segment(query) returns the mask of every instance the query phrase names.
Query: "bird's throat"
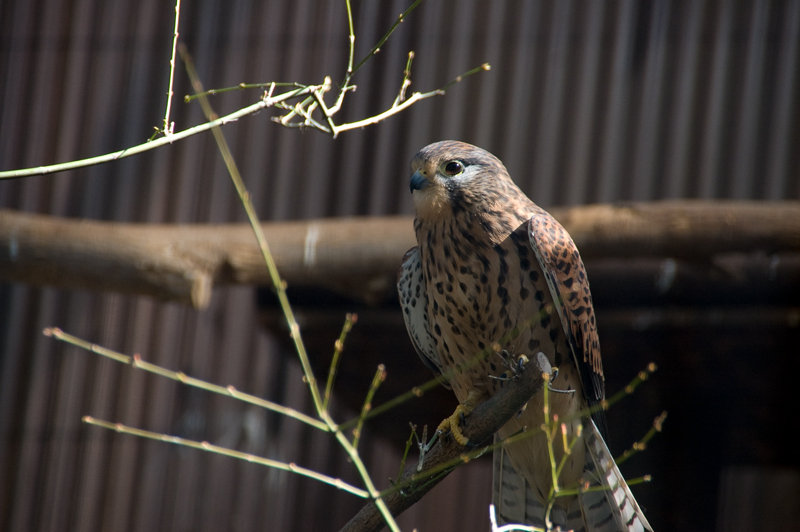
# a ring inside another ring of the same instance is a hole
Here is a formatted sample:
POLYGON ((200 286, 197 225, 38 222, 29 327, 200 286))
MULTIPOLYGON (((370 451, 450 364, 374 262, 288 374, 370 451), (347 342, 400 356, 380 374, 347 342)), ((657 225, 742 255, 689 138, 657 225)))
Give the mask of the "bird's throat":
POLYGON ((425 222, 437 222, 453 215, 453 212, 447 192, 444 188, 434 185, 415 191, 413 195, 418 219, 425 222))

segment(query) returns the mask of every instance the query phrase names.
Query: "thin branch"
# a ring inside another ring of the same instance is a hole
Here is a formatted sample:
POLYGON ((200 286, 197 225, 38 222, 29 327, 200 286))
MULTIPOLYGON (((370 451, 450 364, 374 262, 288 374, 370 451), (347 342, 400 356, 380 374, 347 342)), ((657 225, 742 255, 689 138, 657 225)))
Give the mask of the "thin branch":
POLYGON ((347 88, 353 73, 353 66, 355 46, 355 36, 351 4, 350 0, 346 0, 346 5, 348 21, 349 35, 349 52, 348 65, 347 67, 345 81, 342 88, 342 94, 344 94, 346 88, 347 88))
POLYGON ((176 61, 176 57, 177 43, 179 35, 180 0, 176 0, 175 11, 175 22, 173 39, 172 52, 170 63, 170 70, 169 83, 167 95, 168 96, 162 132, 165 136, 169 137, 174 132, 174 123, 170 123, 170 118, 171 106, 174 93, 173 91, 174 81, 174 73, 176 61))
POLYGON ((202 92, 184 96, 184 102, 188 103, 197 99, 203 96, 212 96, 229 92, 259 88, 271 88, 266 97, 270 97, 275 87, 291 87, 298 88, 298 84, 295 82, 272 82, 247 84, 245 83, 241 83, 235 86, 227 87, 223 88, 206 90, 202 92))
MULTIPOLYGON (((219 128, 212 129, 235 186, 246 212, 271 276, 274 290, 278 296, 283 313, 289 327, 304 374, 305 379, 309 387, 318 416, 325 422, 347 454, 358 472, 373 502, 378 509, 387 527, 394 532, 399 532, 399 528, 389 511, 379 492, 375 487, 369 474, 354 445, 350 443, 323 407, 319 389, 308 358, 300 332, 300 328, 295 318, 286 293, 286 283, 282 281, 268 246, 249 194, 246 190, 231 153, 222 133, 219 128)), ((187 71, 197 92, 202 92, 201 83, 194 69, 191 59, 185 49, 180 49, 187 67, 187 71)), ((209 120, 214 114, 206 97, 201 97, 200 101, 209 120)))
POLYGON ((395 22, 389 30, 367 54, 352 70, 348 72, 348 76, 343 84, 345 87, 354 74, 374 55, 378 53, 383 45, 397 28, 412 11, 420 4, 422 0, 415 0, 413 4, 402 13, 398 17, 395 22))
POLYGON ((96 419, 90 416, 86 416, 81 419, 86 423, 122 433, 198 449, 266 466, 272 468, 287 471, 328 484, 362 498, 368 498, 370 493, 351 485, 338 478, 331 477, 297 465, 293 463, 286 463, 218 446, 205 441, 200 442, 166 434, 148 431, 102 420, 96 419))
MULTIPOLYGON (((455 78, 443 87, 426 93, 415 92, 406 100, 398 104, 398 98, 391 107, 383 112, 368 118, 359 121, 338 125, 334 125, 331 119, 333 114, 325 114, 329 126, 322 129, 326 132, 330 130, 335 139, 339 133, 350 130, 361 128, 378 123, 406 109, 418 101, 436 96, 444 95, 451 86, 461 81, 465 78, 478 72, 490 70, 490 65, 486 63, 455 78)), ((405 77, 401 86, 407 86, 408 81, 405 77)), ((315 96, 319 104, 321 98, 315 96)))
POLYGON ((631 449, 626 450, 619 458, 615 459, 615 461, 619 466, 633 455, 646 449, 648 442, 658 433, 662 431, 664 421, 666 420, 667 415, 667 411, 663 411, 660 415, 655 418, 653 425, 643 438, 632 445, 631 449))
MULTIPOLYGON (((353 68, 352 63, 355 39, 350 4, 347 0, 348 16, 351 44, 350 56, 347 73, 334 106, 328 109, 322 100, 322 95, 332 87, 328 76, 322 85, 302 85, 296 82, 293 89, 273 98, 272 91, 276 86, 287 86, 279 83, 259 84, 254 86, 270 86, 269 92, 258 102, 228 115, 177 133, 173 132, 173 124, 168 123, 171 106, 175 56, 173 51, 167 107, 163 132, 165 136, 155 140, 151 138, 146 143, 104 155, 52 165, 0 172, 0 179, 9 179, 48 174, 101 164, 148 151, 214 128, 271 106, 286 108, 285 102, 305 95, 311 96, 293 107, 287 115, 272 119, 286 127, 312 127, 335 137, 341 132, 372 125, 400 112, 421 99, 444 94, 451 85, 476 72, 489 69, 488 63, 459 76, 442 88, 428 93, 414 93, 410 99, 399 105, 397 99, 390 109, 380 114, 357 122, 335 125, 332 117, 340 110, 346 93, 356 87, 349 84, 353 75, 368 59, 374 55, 404 19, 422 0, 417 0, 404 12, 400 15, 388 32, 384 35, 363 60, 353 68), (317 106, 322 110, 327 126, 313 118, 312 114, 317 106), (304 119, 299 123, 289 122, 298 115, 304 119)), ((198 96, 249 87, 240 83, 238 87, 208 91, 196 91, 198 96)), ((179 2, 176 6, 176 18, 174 44, 178 38, 179 2)), ((411 81, 405 76, 400 90, 401 96, 411 81)))
POLYGON ((265 98, 256 103, 217 119, 173 134, 168 137, 164 137, 135 146, 100 156, 51 165, 0 172, 0 179, 9 179, 27 177, 37 175, 44 175, 91 166, 113 161, 148 151, 223 125, 236 121, 240 118, 257 112, 281 102, 307 94, 311 93, 315 86, 309 86, 284 93, 272 98, 265 98))
POLYGON ((357 314, 351 314, 347 313, 345 318, 345 322, 339 337, 335 343, 334 348, 334 352, 331 363, 323 401, 323 410, 328 412, 333 388, 336 378, 341 354, 344 348, 344 343, 347 335, 350 331, 357 320, 357 314))
POLYGON ((410 77, 411 73, 411 68, 413 60, 415 56, 414 52, 410 51, 408 54, 408 58, 406 68, 403 73, 403 78, 400 89, 398 95, 393 104, 392 107, 396 107, 404 101, 406 97, 406 92, 407 88, 411 85, 410 77))
POLYGON ((367 415, 372 407, 372 401, 377 390, 381 383, 385 380, 386 376, 385 366, 381 363, 378 367, 365 399, 362 409, 361 414, 358 419, 357 425, 354 431, 353 448, 357 449, 359 440, 361 436, 364 423, 367 415))
MULTIPOLYGON (((288 300, 285 289, 287 284, 281 279, 251 200, 223 134, 219 128, 213 128, 212 132, 217 142, 236 190, 245 209, 247 216, 256 238, 263 258, 268 268, 274 289, 277 294, 300 360, 303 369, 306 382, 309 387, 317 413, 332 428, 332 423, 322 407, 322 402, 319 390, 300 333, 300 329, 288 300)), ((201 94, 202 86, 194 68, 193 61, 183 45, 180 49, 188 73, 196 92, 201 94)), ((201 105, 208 119, 212 120, 214 115, 207 98, 200 98, 201 105)))
POLYGON ((300 421, 322 431, 329 432, 329 428, 325 423, 291 408, 236 390, 232 385, 222 386, 188 376, 182 372, 176 372, 154 364, 146 362, 138 355, 130 356, 122 354, 64 332, 58 328, 45 328, 42 334, 53 338, 133 367, 177 381, 189 386, 237 399, 244 402, 255 405, 300 421))

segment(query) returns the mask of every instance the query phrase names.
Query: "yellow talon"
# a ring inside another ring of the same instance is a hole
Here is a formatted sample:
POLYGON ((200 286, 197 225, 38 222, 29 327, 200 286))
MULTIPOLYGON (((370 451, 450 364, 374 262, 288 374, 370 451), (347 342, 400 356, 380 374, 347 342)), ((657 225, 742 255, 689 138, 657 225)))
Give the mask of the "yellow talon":
POLYGON ((449 429, 454 438, 460 445, 465 446, 469 440, 464 436, 460 427, 460 422, 462 418, 470 414, 478 403, 486 393, 474 388, 469 391, 467 399, 463 403, 458 405, 452 415, 442 421, 436 431, 446 431, 449 429))
POLYGON ((441 422, 437 430, 442 432, 450 430, 454 438, 462 447, 468 443, 468 438, 464 437, 460 428, 460 422, 462 415, 465 416, 469 413, 463 404, 459 404, 452 415, 441 422))

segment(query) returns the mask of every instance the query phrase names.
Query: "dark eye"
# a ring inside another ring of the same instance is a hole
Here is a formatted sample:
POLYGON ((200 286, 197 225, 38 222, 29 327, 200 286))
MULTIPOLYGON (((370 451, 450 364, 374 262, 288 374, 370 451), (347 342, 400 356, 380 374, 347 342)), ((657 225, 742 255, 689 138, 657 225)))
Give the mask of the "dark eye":
POLYGON ((443 166, 443 170, 446 175, 451 176, 456 176, 464 171, 464 166, 461 162, 457 161, 449 161, 443 166))

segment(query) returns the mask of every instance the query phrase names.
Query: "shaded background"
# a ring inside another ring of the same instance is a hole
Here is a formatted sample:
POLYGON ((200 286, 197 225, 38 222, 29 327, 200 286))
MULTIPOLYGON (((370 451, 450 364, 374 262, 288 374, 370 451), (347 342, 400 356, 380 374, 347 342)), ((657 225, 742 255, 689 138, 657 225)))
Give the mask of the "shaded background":
MULTIPOLYGON (((333 139, 316 132, 288 130, 270 122, 271 109, 224 129, 262 220, 412 213, 407 185, 410 156, 427 143, 451 137, 480 145, 499 156, 522 188, 541 206, 674 198, 799 199, 800 195, 800 1, 767 2, 637 1, 424 1, 359 75, 342 115, 352 121, 384 110, 396 96, 409 50, 415 50, 412 90, 427 91, 486 61, 492 68, 386 122, 333 139)), ((268 296, 257 306, 253 288, 218 288, 205 312, 137 297, 0 284, 0 530, 336 530, 362 505, 356 498, 306 479, 205 453, 116 434, 80 423, 83 414, 210 442, 296 463, 356 482, 352 467, 331 439, 295 422, 121 366, 41 336, 42 327, 53 326, 158 364, 308 411, 311 406, 298 366, 279 333, 262 325, 272 311, 268 296)), ((800 492, 798 455, 785 431, 797 416, 798 290, 744 294, 662 293, 649 278, 594 293, 610 392, 619 389, 651 359, 661 367, 644 391, 609 412, 612 452, 620 453, 647 430, 654 416, 669 410, 665 433, 622 468, 627 477, 651 473, 655 482, 634 489, 656 530, 732 530, 749 522, 734 511, 753 504, 783 517, 800 492)), ((0 170, 34 166, 97 155, 143 142, 163 120, 174 7, 169 1, 7 0, 0 3, 0 170)), ((102 166, 50 176, 0 182, 0 207, 64 216, 134 222, 172 223, 245 221, 211 136, 204 134, 149 153, 102 166)), ((199 1, 183 5, 180 32, 207 88, 270 81, 320 82, 325 74, 341 80, 349 50, 343 1, 199 1)), ((404 528, 486 530, 491 462, 480 459, 457 471, 399 522, 404 528)), ((362 317, 347 346, 345 370, 370 359, 376 337, 402 355, 387 377, 398 389, 408 389, 426 377, 409 343, 395 333, 403 322, 394 305, 371 309, 302 295, 300 313, 322 307, 329 322, 341 323, 345 311, 358 310, 362 317)), ((354 2, 358 59, 376 42, 408 2, 354 2)), ((362 445, 368 467, 381 487, 398 471, 402 441, 373 425, 362 445)), ((191 89, 179 65, 173 116, 178 130, 203 121, 199 106, 179 101, 191 89)), ((333 325, 306 336, 318 361, 328 357, 337 334, 333 325)), ((220 115, 257 100, 258 92, 217 96, 211 101, 220 115)), ((365 390, 370 377, 339 380, 344 390, 365 390)), ((420 400, 416 418, 398 422, 433 422, 420 400)), ((350 418, 353 406, 337 402, 336 419, 350 418)), ((779 530, 800 522, 792 512, 779 530)), ((590 278, 604 273, 587 265, 590 278)))

